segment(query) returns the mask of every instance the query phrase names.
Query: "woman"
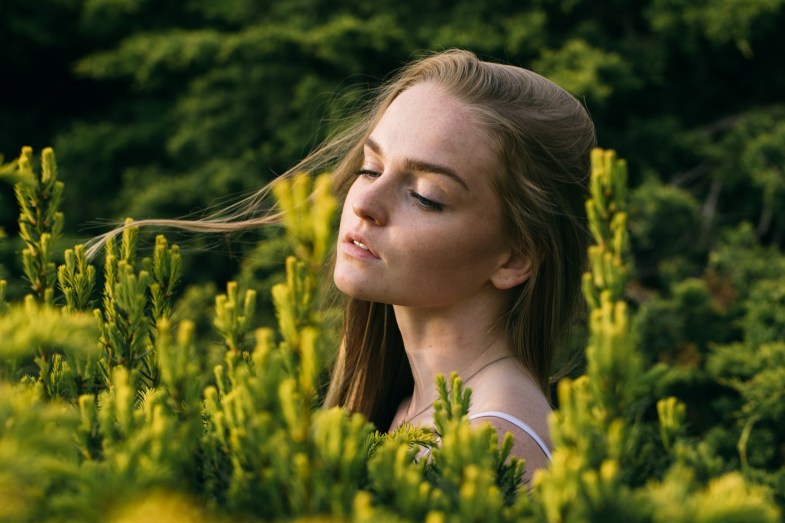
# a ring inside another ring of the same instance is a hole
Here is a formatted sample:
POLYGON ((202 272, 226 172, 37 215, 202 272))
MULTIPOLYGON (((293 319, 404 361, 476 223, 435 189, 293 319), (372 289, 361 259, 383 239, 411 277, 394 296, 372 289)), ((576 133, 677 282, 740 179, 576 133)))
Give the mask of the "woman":
POLYGON ((327 405, 343 405, 367 415, 381 430, 405 423, 427 423, 432 419, 436 375, 457 371, 473 391, 470 418, 474 424, 492 423, 502 435, 509 430, 516 437, 513 453, 527 460, 526 478, 549 461, 548 394, 554 354, 570 322, 579 294, 579 281, 585 262, 584 200, 590 150, 595 144, 594 128, 584 108, 573 97, 545 78, 520 68, 479 61, 472 53, 449 50, 406 66, 382 91, 367 123, 353 137, 353 147, 334 171, 338 195, 344 196, 334 274, 335 285, 347 296, 343 342, 327 398, 327 405))
MULTIPOLYGON (((470 52, 453 50, 429 56, 406 66, 382 88, 366 113, 349 129, 330 140, 288 172, 332 170, 338 197, 343 201, 334 272, 335 286, 346 295, 343 338, 325 405, 341 405, 366 415, 382 431, 407 423, 430 423, 436 398, 435 375, 457 371, 473 391, 470 419, 474 425, 492 423, 502 435, 509 430, 515 437, 514 454, 527 459, 526 478, 548 463, 550 444, 547 425, 549 385, 555 353, 566 332, 577 303, 587 241, 584 224, 584 202, 590 151, 595 142, 593 123, 580 103, 557 85, 526 69, 480 61, 470 52)), ((232 215, 200 222, 146 221, 137 224, 173 225, 201 231, 245 230, 278 220, 278 216, 245 219, 267 192, 267 187, 232 209, 232 215)))

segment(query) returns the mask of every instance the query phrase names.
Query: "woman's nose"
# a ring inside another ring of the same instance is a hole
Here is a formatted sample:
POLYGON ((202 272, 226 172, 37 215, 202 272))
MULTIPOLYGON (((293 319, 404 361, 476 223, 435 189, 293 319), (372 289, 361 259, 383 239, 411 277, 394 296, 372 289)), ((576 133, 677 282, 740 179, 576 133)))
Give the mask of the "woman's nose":
POLYGON ((384 193, 385 189, 379 179, 372 181, 359 181, 355 185, 355 190, 351 202, 352 210, 358 217, 371 222, 376 225, 383 225, 387 223, 388 217, 388 212, 386 198, 384 193))

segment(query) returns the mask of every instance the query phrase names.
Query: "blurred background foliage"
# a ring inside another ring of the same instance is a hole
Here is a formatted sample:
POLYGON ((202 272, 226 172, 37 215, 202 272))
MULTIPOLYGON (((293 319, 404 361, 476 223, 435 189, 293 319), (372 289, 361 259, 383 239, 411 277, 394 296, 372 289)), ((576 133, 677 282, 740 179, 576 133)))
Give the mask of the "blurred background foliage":
MULTIPOLYGON (((550 77, 584 100, 596 123, 600 146, 615 148, 630 164, 629 224, 636 271, 625 293, 636 312, 636 329, 647 361, 670 364, 656 386, 685 400, 691 434, 712 444, 729 468, 741 468, 781 494, 785 491, 785 426, 776 422, 785 399, 782 386, 785 298, 785 69, 781 66, 785 38, 785 0, 645 0, 641 2, 573 0, 404 1, 300 0, 265 2, 256 0, 157 2, 150 0, 4 0, 0 6, 0 122, 0 151, 11 159, 23 145, 55 147, 63 179, 70 185, 61 204, 66 220, 57 262, 64 247, 103 231, 95 221, 179 216, 238 198, 286 170, 346 120, 354 107, 393 70, 427 50, 465 47, 485 57, 527 67, 550 77)), ((177 240, 185 249, 181 309, 194 318, 209 308, 216 292, 230 278, 258 288, 261 299, 280 278, 287 246, 279 231, 269 230, 241 238, 177 240)), ((0 276, 9 279, 8 298, 18 299, 26 291, 9 276, 19 274, 16 206, 10 184, 0 184, 0 227, 8 236, 0 245, 0 276)), ((273 309, 260 302, 259 315, 273 309)))

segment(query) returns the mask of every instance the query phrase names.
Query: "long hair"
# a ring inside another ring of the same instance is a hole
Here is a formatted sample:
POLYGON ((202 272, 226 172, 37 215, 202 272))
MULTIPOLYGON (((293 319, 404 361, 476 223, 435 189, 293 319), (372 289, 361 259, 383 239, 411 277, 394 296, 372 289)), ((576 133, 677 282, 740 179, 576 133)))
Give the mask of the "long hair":
MULTIPOLYGON (((505 232, 510 243, 532 262, 531 277, 515 289, 507 309, 496 325, 503 330, 510 350, 533 376, 547 397, 554 358, 574 314, 580 293, 580 278, 586 264, 587 240, 584 204, 590 164, 590 152, 595 143, 594 127, 585 109, 573 96, 542 76, 522 68, 482 61, 469 51, 451 50, 424 57, 407 65, 379 88, 376 95, 348 128, 328 140, 283 176, 299 172, 332 171, 334 191, 342 203, 362 164, 364 143, 393 100, 407 88, 422 82, 435 83, 466 106, 475 123, 485 130, 503 167, 493 181, 502 201, 505 232)), ((326 406, 341 405, 363 414, 383 431, 390 425, 400 402, 412 392, 414 382, 391 306, 345 297, 342 339, 325 401, 326 406)), ((254 218, 254 211, 267 196, 269 184, 253 195, 207 220, 190 221, 148 220, 134 224, 173 226, 209 233, 251 229, 279 221, 281 216, 267 211, 254 218)), ((103 241, 103 237, 92 248, 94 253, 103 241)), ((117 234, 122 227, 104 235, 117 234)))
MULTIPOLYGON (((502 168, 493 181, 501 198, 507 238, 520 253, 532 260, 532 271, 528 281, 516 288, 505 314, 498 321, 511 351, 534 377, 547 398, 554 359, 575 312, 580 294, 580 278, 586 264, 585 196, 590 166, 590 152, 595 144, 595 129, 585 109, 575 98, 554 83, 537 74, 522 68, 481 61, 473 53, 455 50, 436 54, 407 65, 380 90, 374 107, 357 143, 334 172, 336 192, 344 197, 362 160, 362 145, 391 102, 402 92, 417 83, 434 82, 465 105, 474 121, 488 133, 502 168)), ((362 412, 380 428, 387 429, 402 398, 412 393, 413 379, 390 306, 346 298, 343 339, 326 400, 327 405, 344 405, 353 411, 362 412)))

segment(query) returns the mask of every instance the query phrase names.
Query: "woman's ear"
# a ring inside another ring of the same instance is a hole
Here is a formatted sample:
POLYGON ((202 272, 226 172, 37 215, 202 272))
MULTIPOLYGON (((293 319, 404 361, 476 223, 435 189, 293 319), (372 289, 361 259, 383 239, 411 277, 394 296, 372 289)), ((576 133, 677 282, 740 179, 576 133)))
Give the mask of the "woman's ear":
POLYGON ((491 281, 495 287, 501 290, 506 290, 517 286, 527 281, 531 275, 533 265, 530 257, 519 253, 512 253, 504 264, 498 268, 491 276, 491 281))

